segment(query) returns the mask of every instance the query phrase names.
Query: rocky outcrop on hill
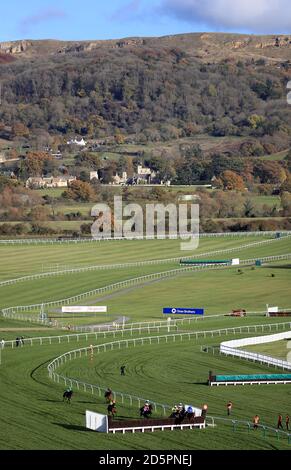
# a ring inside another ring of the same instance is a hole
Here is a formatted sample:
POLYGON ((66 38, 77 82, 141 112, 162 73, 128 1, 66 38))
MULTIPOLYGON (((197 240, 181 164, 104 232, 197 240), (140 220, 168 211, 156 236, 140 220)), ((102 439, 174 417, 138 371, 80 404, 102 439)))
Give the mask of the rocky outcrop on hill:
POLYGON ((0 43, 0 51, 9 54, 19 54, 25 52, 30 44, 29 42, 25 40, 20 40, 22 41, 6 42, 0 43))

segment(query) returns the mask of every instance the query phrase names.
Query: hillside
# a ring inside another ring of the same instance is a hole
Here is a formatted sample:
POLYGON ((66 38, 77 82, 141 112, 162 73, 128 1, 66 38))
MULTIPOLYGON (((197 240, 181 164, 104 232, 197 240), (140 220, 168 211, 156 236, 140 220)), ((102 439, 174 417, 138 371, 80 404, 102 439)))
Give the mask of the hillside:
MULTIPOLYGON (((262 194, 271 195, 278 185, 288 191, 289 185, 291 134, 291 108, 287 103, 287 83, 291 78, 291 36, 256 36, 225 34, 203 34, 199 33, 155 38, 131 38, 107 41, 63 42, 54 40, 40 41, 27 40, 1 44, 0 67, 1 103, 0 114, 0 143, 9 161, 6 172, 12 171, 24 181, 31 176, 70 174, 90 183, 90 170, 101 170, 103 184, 112 183, 114 174, 125 171, 132 176, 138 159, 159 174, 155 183, 171 180, 173 184, 191 185, 223 177, 226 171, 231 170, 236 181, 219 180, 219 187, 244 190, 246 186, 252 190, 255 184, 269 185, 262 194), (77 136, 86 138, 88 154, 80 153, 80 149, 66 144, 77 136), (61 163, 44 152, 64 154, 61 163)), ((289 208, 283 214, 289 216, 289 208)))
POLYGON ((149 48, 154 49, 158 47, 170 48, 177 47, 181 49, 190 56, 206 61, 212 61, 217 62, 223 59, 238 58, 243 58, 247 59, 251 57, 255 59, 264 58, 271 61, 277 61, 290 60, 291 42, 291 36, 262 36, 215 33, 195 33, 179 35, 169 36, 157 38, 126 38, 118 40, 104 40, 80 41, 76 42, 72 41, 45 40, 41 41, 24 40, 0 43, 0 51, 18 58, 23 57, 28 58, 49 55, 69 54, 76 53, 126 48, 142 49, 149 48))
POLYGON ((291 110, 286 105, 286 85, 290 77, 291 37, 253 36, 226 34, 189 34, 157 38, 131 38, 112 41, 73 42, 49 41, 22 41, 1 44, 0 68, 1 95, 0 126, 12 126, 17 120, 33 131, 39 129, 62 135, 75 133, 94 138, 100 138, 114 135, 117 131, 126 135, 136 135, 135 140, 140 140, 140 134, 148 141, 161 141, 199 134, 218 136, 273 135, 277 132, 284 132, 277 140, 283 144, 274 150, 280 151, 289 147, 286 137, 291 121, 291 110), (260 119, 254 123, 248 120, 254 115, 260 119))

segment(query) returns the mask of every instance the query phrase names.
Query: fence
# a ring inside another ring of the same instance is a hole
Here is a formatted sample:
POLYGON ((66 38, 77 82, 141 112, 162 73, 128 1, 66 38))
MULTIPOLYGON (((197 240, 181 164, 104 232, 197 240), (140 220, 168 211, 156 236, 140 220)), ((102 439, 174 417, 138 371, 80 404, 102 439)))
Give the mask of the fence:
POLYGON ((278 367, 284 370, 291 370, 291 363, 283 360, 260 354, 237 349, 234 347, 239 347, 258 344, 273 342, 288 338, 291 338, 291 331, 278 334, 272 335, 249 338, 240 339, 221 343, 220 348, 220 352, 223 354, 244 359, 251 360, 258 362, 278 367))
POLYGON ((15 312, 22 312, 26 311, 39 310, 45 307, 57 307, 77 302, 83 299, 96 295, 102 294, 116 289, 125 288, 133 285, 137 285, 144 282, 157 280, 193 271, 198 271, 208 269, 220 269, 227 268, 224 266, 196 266, 194 267, 190 267, 178 268, 173 270, 156 273, 151 274, 118 282, 104 287, 99 288, 65 299, 26 306, 19 306, 2 309, 3 316, 13 318, 10 314, 15 314, 15 312))
MULTIPOLYGON (((39 310, 43 309, 45 307, 51 308, 74 303, 86 298, 108 292, 113 290, 126 288, 130 286, 162 279, 193 271, 209 270, 228 269, 232 268, 231 266, 209 265, 200 265, 198 266, 193 266, 180 268, 168 271, 164 271, 122 281, 100 288, 95 289, 69 298, 56 301, 47 302, 40 304, 36 304, 25 306, 19 306, 2 309, 2 315, 9 318, 18 319, 20 318, 14 315, 17 312, 25 312, 39 310)), ((272 261, 291 259, 291 254, 260 258, 263 263, 274 262, 272 261)), ((242 265, 252 265, 256 262, 256 258, 252 259, 242 261, 242 265)), ((23 316, 21 320, 25 320, 25 316, 23 316)))
MULTIPOLYGON (((98 270, 114 269, 118 269, 134 267, 140 267, 148 265, 164 264, 178 262, 181 260, 187 260, 189 256, 185 257, 179 257, 163 259, 139 261, 135 262, 103 265, 88 266, 84 267, 59 269, 52 271, 44 272, 3 281, 0 282, 0 287, 14 284, 20 282, 29 281, 59 275, 64 275, 87 272, 98 270)), ((254 242, 238 246, 238 247, 229 248, 191 255, 191 258, 197 258, 225 253, 232 253, 257 246, 268 244, 287 238, 290 235, 287 235, 282 238, 276 238, 254 242)))
MULTIPOLYGON (((190 317, 172 320, 171 323, 167 320, 161 321, 145 322, 141 322, 126 324, 126 328, 119 329, 117 325, 111 324, 98 326, 76 327, 70 328, 74 331, 80 331, 80 333, 61 335, 38 337, 24 338, 21 347, 27 344, 33 346, 34 344, 43 345, 65 342, 69 343, 73 340, 79 341, 83 339, 88 340, 89 337, 98 338, 99 336, 105 338, 111 334, 115 338, 117 334, 121 334, 122 338, 126 334, 130 334, 131 337, 134 332, 141 334, 141 332, 146 331, 149 333, 154 330, 158 331, 163 328, 168 329, 168 333, 172 329, 177 329, 179 323, 183 326, 186 322, 189 324, 207 319, 219 318, 225 314, 219 314, 217 315, 213 315, 194 317, 190 317)), ((16 347, 16 340, 8 340, 3 347, 16 347)))
MULTIPOLYGON (((206 416, 206 422, 209 426, 213 427, 217 425, 216 423, 222 422, 224 424, 228 425, 232 427, 233 433, 241 430, 250 433, 253 427, 253 423, 249 421, 240 420, 236 419, 230 419, 214 416, 206 416)), ((291 444, 291 434, 288 432, 282 431, 263 424, 258 424, 258 428, 256 433, 261 432, 262 437, 266 438, 269 437, 275 437, 278 441, 282 438, 288 440, 288 444, 291 444)))
MULTIPOLYGON (((79 341, 86 340, 87 342, 89 338, 96 339, 96 341, 99 337, 104 339, 110 336, 116 337, 116 335, 120 335, 122 338, 127 335, 132 336, 137 333, 140 334, 146 332, 151 333, 155 331, 159 333, 161 329, 168 329, 168 331, 175 330, 177 326, 174 322, 170 325, 163 324, 159 325, 150 325, 142 327, 131 328, 117 329, 111 329, 107 327, 108 329, 103 332, 101 327, 98 331, 93 331, 85 333, 79 333, 62 335, 39 337, 23 338, 18 346, 22 347, 26 344, 31 346, 36 345, 61 344, 62 342, 69 343, 74 340, 79 341)), ((7 340, 2 347, 2 349, 8 347, 14 348, 17 347, 17 340, 7 340)))
MULTIPOLYGON (((55 370, 68 361, 86 356, 91 357, 92 352, 103 353, 116 349, 120 351, 122 347, 128 348, 132 345, 134 348, 138 345, 154 344, 159 345, 162 343, 166 344, 172 341, 173 343, 185 340, 198 340, 200 338, 219 336, 230 334, 242 333, 247 331, 248 333, 252 330, 257 332, 259 328, 263 332, 268 329, 270 332, 273 328, 278 330, 279 328, 286 329, 291 327, 291 323, 283 323, 264 325, 255 325, 213 330, 171 334, 169 335, 155 336, 139 338, 127 339, 81 348, 67 352, 56 358, 48 364, 47 369, 51 379, 58 383, 62 382, 66 385, 75 386, 79 390, 89 391, 93 394, 97 391, 100 397, 106 389, 104 387, 90 384, 76 379, 63 376, 56 373, 55 370)), ((115 400, 118 396, 123 404, 127 399, 132 407, 135 401, 139 406, 142 401, 147 401, 143 398, 132 395, 114 391, 113 394, 115 400)), ((170 408, 168 405, 152 402, 156 410, 161 407, 165 416, 166 410, 170 408)))
MULTIPOLYGON (((91 238, 81 239, 32 239, 0 240, 0 245, 31 244, 68 244, 93 243, 105 241, 118 241, 151 240, 155 240, 158 238, 155 236, 142 236, 134 237, 132 238, 117 237, 107 238, 101 238, 96 240, 91 238)), ((235 232, 213 233, 200 233, 198 237, 205 238, 233 237, 264 236, 272 236, 278 233, 282 236, 287 235, 291 235, 291 231, 286 231, 281 230, 279 231, 266 231, 244 232, 235 232)), ((162 238, 159 234, 159 239, 180 239, 183 235, 188 237, 191 235, 188 233, 184 234, 170 235, 164 235, 162 238)))

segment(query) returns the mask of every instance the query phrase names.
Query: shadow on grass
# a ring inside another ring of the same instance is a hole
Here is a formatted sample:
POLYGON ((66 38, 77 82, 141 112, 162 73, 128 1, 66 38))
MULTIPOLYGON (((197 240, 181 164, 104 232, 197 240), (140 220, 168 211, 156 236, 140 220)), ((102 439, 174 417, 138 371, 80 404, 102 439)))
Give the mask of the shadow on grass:
POLYGON ((66 403, 61 399, 57 400, 49 399, 40 399, 37 401, 44 401, 54 403, 66 403))
POLYGON ((69 430, 77 431, 88 432, 96 432, 87 428, 83 426, 72 425, 68 424, 60 423, 53 422, 52 424, 53 424, 66 429, 69 430))
POLYGON ((277 269, 289 269, 291 268, 291 264, 286 264, 282 265, 278 265, 268 266, 263 266, 264 269, 272 270, 277 269))

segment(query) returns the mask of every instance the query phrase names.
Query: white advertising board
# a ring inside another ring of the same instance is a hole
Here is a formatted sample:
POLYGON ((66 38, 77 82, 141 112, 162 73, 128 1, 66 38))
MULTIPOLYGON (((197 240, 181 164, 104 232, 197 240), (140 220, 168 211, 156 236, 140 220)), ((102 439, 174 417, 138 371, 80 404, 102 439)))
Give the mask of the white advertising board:
POLYGON ((240 259, 232 259, 232 265, 235 266, 240 265, 240 259))
POLYGON ((62 313, 87 313, 91 312, 96 313, 106 313, 107 311, 107 307, 105 306, 70 306, 72 307, 67 306, 63 306, 62 309, 62 313))

